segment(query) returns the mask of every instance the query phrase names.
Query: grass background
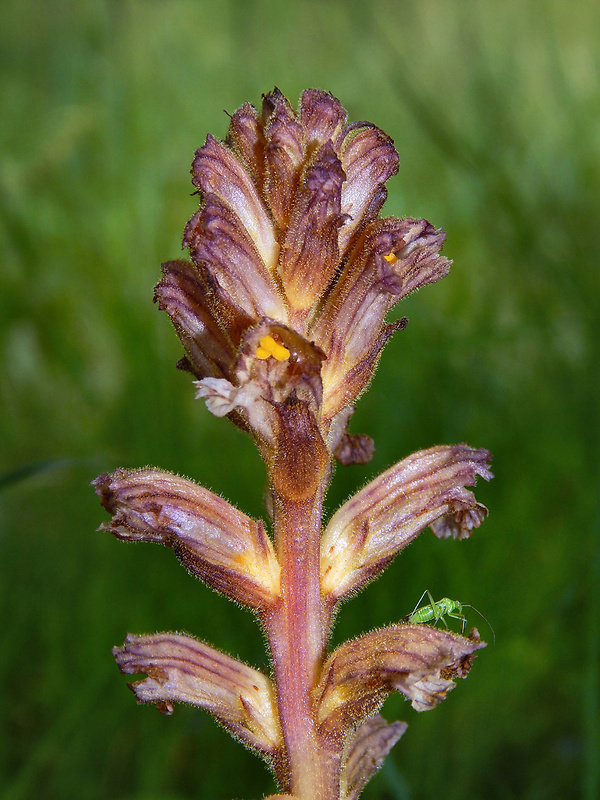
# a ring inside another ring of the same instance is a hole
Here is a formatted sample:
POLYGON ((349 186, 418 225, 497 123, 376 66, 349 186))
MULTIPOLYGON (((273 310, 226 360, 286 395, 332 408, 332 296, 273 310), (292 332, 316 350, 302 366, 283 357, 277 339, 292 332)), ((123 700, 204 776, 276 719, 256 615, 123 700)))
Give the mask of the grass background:
POLYGON ((158 800, 258 798, 274 790, 265 769, 202 713, 180 707, 170 719, 135 704, 109 654, 127 631, 186 630, 258 666, 266 664, 262 639, 253 619, 190 578, 165 548, 127 545, 93 531, 105 517, 88 483, 103 470, 152 464, 193 477, 254 515, 261 514, 262 468, 247 438, 194 401, 189 379, 173 369, 180 349, 168 321, 150 302, 160 262, 178 256, 183 226, 196 207, 188 172, 193 152, 209 131, 224 136, 228 112, 277 85, 294 101, 308 85, 330 90, 342 100, 352 119, 371 119, 394 137, 401 159, 400 174, 389 184, 388 214, 425 216, 449 232, 445 252, 456 261, 450 277, 406 300, 398 309, 411 323, 387 348, 373 386, 360 403, 352 429, 372 434, 378 449, 371 465, 337 470, 328 502, 330 512, 368 478, 419 447, 462 441, 491 449, 497 478, 477 491, 492 513, 481 529, 466 543, 439 541, 427 532, 339 614, 335 642, 409 613, 424 589, 475 605, 492 622, 497 643, 479 656, 470 677, 434 712, 419 715, 398 698, 389 701, 384 714, 409 721, 409 730, 364 794, 366 800, 577 798, 600 797, 600 627, 599 382, 600 8, 588 2, 449 0, 328 1, 208 0, 14 0, 3 3, 0 37, 0 376, 2 408, 0 418, 0 796, 5 800, 158 800))

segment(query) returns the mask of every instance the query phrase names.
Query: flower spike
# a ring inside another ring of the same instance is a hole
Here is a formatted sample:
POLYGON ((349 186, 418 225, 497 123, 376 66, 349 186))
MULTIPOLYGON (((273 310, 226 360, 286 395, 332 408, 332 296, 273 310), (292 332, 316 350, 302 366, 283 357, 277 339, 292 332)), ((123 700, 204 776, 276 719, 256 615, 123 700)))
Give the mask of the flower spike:
POLYGON ((388 723, 378 712, 389 693, 400 691, 418 712, 434 708, 467 675, 477 652, 485 646, 474 628, 468 636, 406 621, 367 633, 328 652, 330 630, 338 606, 381 573, 390 561, 428 526, 440 538, 465 539, 481 524, 488 512, 470 489, 478 477, 490 480, 489 452, 463 444, 428 448, 403 459, 362 488, 323 524, 323 504, 335 460, 344 465, 368 463, 376 447, 370 436, 347 430, 357 401, 373 377, 383 350, 394 334, 405 329, 408 319, 386 320, 389 311, 408 294, 447 275, 452 263, 441 253, 446 234, 425 219, 379 216, 387 195, 386 183, 397 172, 399 160, 392 138, 370 122, 350 122, 339 100, 323 90, 306 89, 296 110, 277 87, 256 108, 246 102, 232 114, 224 141, 209 135, 195 154, 191 176, 201 203, 184 229, 183 244, 191 259, 165 262, 154 299, 171 320, 185 352, 177 366, 193 376, 196 394, 215 417, 225 417, 251 436, 266 466, 266 526, 194 482, 150 467, 101 475, 93 484, 111 519, 100 526, 121 540, 155 542, 168 546, 191 574, 256 614, 268 642, 271 677, 181 632, 127 637, 112 653, 122 673, 146 675, 130 684, 137 699, 170 714, 178 701, 205 709, 233 735, 264 758, 276 778, 279 791, 264 800, 355 800, 408 726, 402 721, 388 723))
MULTIPOLYGON (((205 399, 212 414, 229 416, 260 439, 269 438, 269 426, 255 412, 260 398, 270 402, 279 376, 248 386, 248 374, 237 361, 251 330, 256 331, 265 321, 284 326, 304 342, 297 350, 317 349, 323 353, 323 365, 319 378, 322 388, 317 417, 322 436, 338 448, 330 433, 338 414, 347 412, 371 379, 384 345, 406 322, 385 325, 385 315, 399 299, 420 286, 445 276, 451 263, 439 254, 445 236, 425 220, 377 218, 386 195, 385 183, 398 169, 398 157, 391 138, 370 122, 347 123, 344 109, 336 98, 319 90, 304 91, 297 114, 277 88, 264 97, 261 115, 247 103, 232 115, 228 136, 223 144, 210 135, 196 154, 192 169, 193 183, 201 190, 201 206, 185 228, 184 241, 195 267, 186 269, 178 261, 165 265, 165 276, 155 291, 158 302, 170 315, 186 351, 190 367, 202 385, 197 396, 205 399)), ((257 357, 267 360, 269 351, 262 348, 257 357)), ((355 460, 345 454, 341 463, 355 460)), ((296 363, 293 349, 289 361, 296 363)))

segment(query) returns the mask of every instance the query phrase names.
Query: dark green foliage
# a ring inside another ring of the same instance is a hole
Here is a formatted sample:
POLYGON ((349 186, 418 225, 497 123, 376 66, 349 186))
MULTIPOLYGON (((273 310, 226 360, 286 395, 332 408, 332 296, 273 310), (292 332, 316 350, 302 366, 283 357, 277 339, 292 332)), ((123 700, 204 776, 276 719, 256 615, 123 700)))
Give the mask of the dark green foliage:
POLYGON ((456 261, 450 277, 410 298, 397 309, 411 324, 389 344, 373 386, 360 402, 351 429, 374 436, 377 455, 368 467, 338 468, 328 502, 330 511, 372 475, 420 447, 461 441, 493 451, 496 480, 477 491, 491 516, 467 542, 438 541, 427 532, 375 583, 341 609, 334 642, 410 613, 424 589, 477 606, 495 627, 496 645, 481 653, 468 679, 433 713, 418 715, 395 698, 383 713, 409 722, 409 729, 363 797, 375 800, 596 798, 600 792, 600 601, 599 412, 600 176, 598 83, 600 14, 594 4, 549 2, 308 2, 153 0, 122 2, 12 0, 3 12, 0 30, 0 251, 1 457, 0 466, 0 593, 2 616, 0 663, 0 784, 5 800, 160 800, 258 798, 273 790, 263 766, 201 713, 179 707, 170 719, 136 705, 109 653, 127 631, 186 630, 259 667, 265 660, 262 638, 252 619, 190 578, 166 549, 126 545, 92 530, 106 517, 88 484, 100 471, 151 464, 192 477, 254 515, 261 514, 262 466, 246 438, 194 400, 189 377, 173 369, 180 350, 168 320, 150 303, 161 261, 177 257, 184 224, 197 206, 188 174, 191 157, 208 132, 225 135, 228 112, 277 85, 292 99, 309 85, 336 93, 353 118, 371 119, 394 137, 401 158, 400 175, 391 182, 388 214, 426 216, 449 233, 445 253, 456 261))

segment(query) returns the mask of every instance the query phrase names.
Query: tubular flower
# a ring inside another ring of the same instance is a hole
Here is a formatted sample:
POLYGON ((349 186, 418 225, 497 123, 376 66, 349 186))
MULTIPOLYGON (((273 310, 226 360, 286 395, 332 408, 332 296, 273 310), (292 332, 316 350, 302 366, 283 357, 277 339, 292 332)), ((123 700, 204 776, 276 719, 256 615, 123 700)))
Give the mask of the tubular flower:
MULTIPOLYGON (((178 701, 202 708, 268 763, 281 790, 265 800, 355 800, 407 727, 403 722, 388 723, 378 712, 390 692, 401 692, 418 712, 434 708, 468 674, 477 651, 485 646, 474 628, 468 636, 405 620, 349 641, 328 653, 327 644, 336 608, 375 577, 428 526, 439 538, 467 539, 488 513, 470 489, 478 477, 490 480, 489 452, 464 445, 430 447, 398 462, 355 494, 323 525, 322 507, 334 457, 343 464, 365 464, 375 449, 371 437, 347 433, 355 402, 371 380, 385 343, 408 321, 386 322, 386 314, 405 295, 446 275, 451 263, 440 254, 445 235, 425 220, 380 217, 388 179, 397 171, 398 157, 391 138, 369 122, 350 123, 338 99, 314 88, 302 93, 297 113, 278 89, 264 96, 261 111, 246 103, 233 114, 225 141, 209 136, 194 156, 192 177, 201 205, 185 228, 183 243, 192 259, 166 262, 154 298, 170 317, 186 353, 177 366, 193 374, 197 395, 217 418, 225 416, 252 436, 267 467, 267 523, 251 518, 220 497, 189 480, 154 468, 120 470, 99 476, 93 484, 112 520, 99 527, 122 540, 166 544, 189 572, 225 596, 252 609, 266 633, 273 668, 271 677, 183 633, 130 635, 112 652, 122 673, 147 675, 130 685, 137 699, 170 714, 178 701)), ((441 618, 424 608, 418 619, 441 618)))

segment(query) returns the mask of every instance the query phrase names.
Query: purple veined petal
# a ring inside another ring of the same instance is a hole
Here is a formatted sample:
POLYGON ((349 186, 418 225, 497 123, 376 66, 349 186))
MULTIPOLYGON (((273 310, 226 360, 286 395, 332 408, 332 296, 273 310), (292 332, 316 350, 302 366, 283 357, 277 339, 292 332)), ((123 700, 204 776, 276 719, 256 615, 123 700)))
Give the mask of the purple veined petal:
POLYGON ((423 221, 389 217, 371 223, 354 250, 318 316, 311 327, 311 333, 328 354, 332 349, 334 340, 341 343, 340 351, 346 363, 355 364, 368 349, 379 333, 386 314, 398 298, 398 280, 395 267, 383 257, 418 240, 427 224, 423 221))
POLYGON ((246 102, 231 116, 230 126, 225 143, 235 151, 251 174, 258 188, 262 188, 264 180, 264 135, 262 122, 255 108, 250 103, 246 102))
POLYGON ((440 446, 417 452, 381 474, 356 494, 333 515, 323 534, 321 545, 321 571, 322 593, 334 602, 359 589, 379 574, 400 551, 416 538, 420 532, 445 517, 454 517, 457 528, 464 521, 465 527, 457 538, 464 538, 484 517, 486 509, 477 502, 473 493, 464 487, 475 484, 477 475, 489 480, 492 476, 487 463, 491 457, 488 451, 474 449, 463 444, 454 446, 440 446), (468 514, 475 510, 475 518, 468 514))
POLYGON ((325 349, 336 333, 339 339, 343 336, 345 358, 355 363, 367 349, 379 331, 387 313, 400 299, 421 286, 435 282, 447 274, 451 263, 439 254, 445 235, 425 220, 403 219, 389 217, 372 222, 365 231, 310 331, 325 349))
POLYGON ((324 416, 329 420, 348 403, 352 402, 366 386, 375 369, 381 349, 393 331, 388 328, 388 335, 382 339, 385 315, 400 299, 421 286, 437 281, 448 272, 451 263, 439 254, 444 238, 443 233, 435 229, 426 220, 400 219, 390 217, 370 222, 357 243, 343 271, 311 326, 309 333, 328 355, 323 370, 324 395, 324 416))
POLYGON ((329 656, 324 665, 317 693, 318 717, 322 729, 333 732, 346 729, 366 719, 379 709, 387 696, 393 691, 401 691, 417 711, 429 710, 446 698, 447 693, 455 687, 454 678, 468 675, 476 651, 486 645, 476 637, 469 638, 425 625, 397 624, 371 632, 341 645, 329 656))
POLYGON ((375 450, 375 445, 372 437, 366 434, 354 434, 344 433, 341 438, 337 446, 333 452, 336 458, 342 465, 359 464, 367 464, 372 460, 375 450))
POLYGON ((251 240, 236 214, 231 209, 229 205, 214 194, 205 194, 202 208, 194 215, 186 227, 184 235, 184 246, 188 247, 195 263, 204 267, 234 305, 250 316, 256 318, 269 316, 285 322, 287 315, 286 307, 273 278, 259 254, 255 242, 251 240))
POLYGON ((308 312, 326 288, 338 264, 339 254, 337 241, 339 228, 343 221, 340 211, 341 189, 344 177, 340 162, 331 144, 327 142, 317 153, 305 173, 294 204, 289 225, 281 251, 280 270, 283 287, 293 309, 308 312))
POLYGON ((388 723, 381 715, 377 714, 362 723, 349 739, 346 749, 340 780, 342 795, 346 800, 356 800, 369 780, 380 768, 392 748, 405 732, 408 726, 403 722, 388 723))
POLYGON ((346 180, 342 189, 341 210, 347 217, 347 223, 340 229, 339 238, 340 253, 345 253, 347 246, 356 230, 370 214, 374 205, 378 214, 380 191, 386 181, 398 171, 398 156, 392 139, 380 129, 369 123, 355 123, 346 127, 346 137, 341 149, 342 165, 346 174, 346 180))
POLYGON ((205 194, 215 194, 228 204, 239 219, 256 247, 264 263, 269 269, 273 269, 278 262, 279 248, 272 223, 251 177, 232 151, 213 137, 209 135, 204 146, 196 152, 192 170, 193 183, 205 194))
POLYGON ((322 372, 322 377, 324 392, 322 415, 324 421, 332 420, 355 402, 368 385, 375 372, 384 347, 396 332, 403 331, 409 320, 405 317, 385 325, 378 330, 378 334, 367 349, 356 362, 352 363, 348 359, 344 360, 344 337, 335 333, 322 372))
POLYGON ((303 92, 299 104, 299 118, 306 132, 307 143, 314 149, 331 140, 337 150, 341 142, 341 137, 346 120, 347 114, 339 100, 327 92, 316 89, 308 89, 303 92))
POLYGON ((305 132, 289 102, 278 89, 265 96, 263 104, 263 114, 266 118, 264 131, 265 145, 264 149, 265 167, 264 193, 274 217, 280 229, 285 230, 288 224, 293 202, 298 188, 305 157, 305 132))
POLYGON ((137 470, 118 470, 111 475, 102 475, 93 482, 104 507, 113 515, 111 521, 100 526, 122 540, 157 542, 169 546, 189 571, 212 587, 240 603, 259 609, 268 607, 279 598, 279 566, 270 540, 262 524, 251 519, 223 499, 191 481, 163 471, 148 468, 137 470))
POLYGON ((348 424, 354 412, 354 406, 346 405, 344 409, 333 418, 329 427, 327 438, 328 447, 337 460, 343 465, 356 464, 366 464, 372 459, 375 449, 373 438, 365 434, 348 434, 348 424))
POLYGON ((273 754, 282 745, 274 688, 270 680, 262 673, 188 635, 173 633, 160 633, 146 636, 127 636, 123 645, 112 650, 120 670, 125 674, 145 673, 147 677, 129 684, 139 703, 155 703, 163 712, 172 713, 174 703, 187 703, 207 710, 236 737, 252 748, 267 756, 273 754))
MULTIPOLYGON (((181 260, 163 263, 163 277, 155 288, 154 300, 159 303, 159 309, 166 311, 172 321, 188 357, 195 374, 199 377, 221 377, 229 374, 237 355, 237 346, 229 335, 237 330, 248 326, 250 319, 240 311, 237 316, 236 324, 228 326, 228 330, 218 321, 225 316, 225 308, 221 299, 209 290, 198 271, 191 263, 181 260)), ((231 321, 236 310, 230 306, 228 316, 231 321)))

